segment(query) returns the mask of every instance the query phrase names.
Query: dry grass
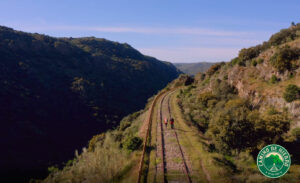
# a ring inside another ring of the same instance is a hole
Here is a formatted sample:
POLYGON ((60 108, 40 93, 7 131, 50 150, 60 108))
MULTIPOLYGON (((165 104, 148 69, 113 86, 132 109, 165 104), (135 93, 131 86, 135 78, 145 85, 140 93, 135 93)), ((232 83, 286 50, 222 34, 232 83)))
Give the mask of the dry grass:
POLYGON ((75 183, 80 182, 89 183, 93 183, 120 182, 136 182, 137 177, 136 175, 136 171, 138 168, 138 162, 141 155, 141 151, 139 150, 133 152, 129 152, 129 151, 120 147, 121 140, 116 140, 116 136, 122 134, 123 138, 125 139, 129 136, 133 135, 134 136, 138 135, 138 132, 147 113, 147 111, 143 111, 137 118, 133 120, 130 126, 123 131, 114 130, 105 133, 105 137, 103 141, 94 142, 93 150, 87 151, 84 147, 82 154, 76 156, 75 160, 72 165, 69 165, 63 168, 63 170, 51 173, 43 182, 50 183, 56 182, 63 183, 75 183))
POLYGON ((65 167, 62 171, 52 174, 44 181, 47 182, 80 182, 92 183, 101 182, 110 182, 111 180, 121 178, 124 173, 132 166, 132 157, 126 152, 118 147, 116 143, 110 138, 112 138, 110 134, 107 134, 105 139, 104 146, 95 148, 94 152, 89 152, 85 150, 77 159, 73 166, 69 166, 65 167))

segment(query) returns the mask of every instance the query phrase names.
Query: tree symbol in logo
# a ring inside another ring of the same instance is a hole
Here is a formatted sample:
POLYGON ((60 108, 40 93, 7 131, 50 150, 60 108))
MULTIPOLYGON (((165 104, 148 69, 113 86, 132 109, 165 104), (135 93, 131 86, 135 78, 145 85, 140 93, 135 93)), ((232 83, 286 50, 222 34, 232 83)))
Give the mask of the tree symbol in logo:
POLYGON ((268 170, 272 172, 275 172, 281 169, 283 165, 283 159, 280 154, 276 153, 277 152, 274 152, 270 153, 266 156, 265 161, 265 165, 268 170))

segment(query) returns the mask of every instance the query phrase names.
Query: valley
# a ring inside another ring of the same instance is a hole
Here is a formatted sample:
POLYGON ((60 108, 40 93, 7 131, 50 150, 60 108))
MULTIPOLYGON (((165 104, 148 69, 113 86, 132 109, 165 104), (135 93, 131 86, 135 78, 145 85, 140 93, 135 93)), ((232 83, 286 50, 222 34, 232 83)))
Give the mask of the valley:
POLYGON ((107 1, 64 1, 0 0, 0 183, 280 183, 300 183, 300 29, 299 16, 300 1, 231 1, 157 1, 123 0, 107 1))
POLYGON ((187 74, 194 76, 198 73, 200 72, 203 73, 207 71, 212 65, 216 64, 216 62, 198 62, 194 63, 174 63, 175 67, 176 67, 184 73, 187 74))
POLYGON ((194 77, 182 75, 168 84, 165 88, 149 99, 145 109, 132 114, 124 118, 117 129, 94 136, 90 141, 88 148, 80 155, 76 156, 72 163, 60 170, 53 171, 43 182, 85 181, 90 182, 138 182, 229 182, 237 183, 244 182, 263 182, 294 183, 299 182, 299 128, 298 124, 299 80, 299 54, 298 50, 300 38, 296 37, 292 41, 285 38, 299 30, 299 24, 295 27, 291 27, 273 35, 268 42, 256 46, 241 50, 238 56, 229 62, 218 63, 212 66, 204 73, 199 73, 194 77), (257 154, 262 147, 272 143, 281 145, 287 148, 293 160, 289 170, 287 174, 277 179, 270 179, 261 174, 258 169, 256 163, 257 154), (165 126, 164 120, 171 117, 175 119, 174 129, 165 126), (274 97, 280 105, 271 102, 270 96, 274 97), (289 52, 293 55, 285 58, 286 54, 280 52, 289 52), (280 62, 286 62, 285 66, 281 66, 280 62), (274 44, 280 44, 274 49, 274 44), (106 166, 101 166, 102 162, 106 166))

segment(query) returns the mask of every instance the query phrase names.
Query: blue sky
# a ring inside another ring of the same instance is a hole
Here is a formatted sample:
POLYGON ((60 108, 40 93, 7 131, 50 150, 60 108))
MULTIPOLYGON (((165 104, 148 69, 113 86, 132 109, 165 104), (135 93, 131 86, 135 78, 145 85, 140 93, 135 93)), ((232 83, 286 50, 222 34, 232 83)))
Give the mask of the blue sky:
POLYGON ((223 61, 227 61, 236 56, 241 48, 253 46, 269 39, 272 34, 277 32, 281 29, 289 27, 292 21, 299 22, 300 14, 300 0, 253 0, 249 1, 235 0, 116 0, 101 1, 97 0, 13 0, 0 0, 0 25, 11 27, 18 30, 41 33, 59 37, 74 37, 93 36, 129 44, 143 53, 164 60, 175 62, 223 61))

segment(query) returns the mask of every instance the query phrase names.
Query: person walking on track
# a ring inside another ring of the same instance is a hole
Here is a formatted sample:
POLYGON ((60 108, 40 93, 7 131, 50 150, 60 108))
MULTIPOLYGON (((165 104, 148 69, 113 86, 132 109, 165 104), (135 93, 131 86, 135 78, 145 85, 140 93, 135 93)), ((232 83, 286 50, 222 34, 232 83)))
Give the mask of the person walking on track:
POLYGON ((173 130, 174 126, 174 119, 172 117, 170 120, 171 127, 173 130))
POLYGON ((165 118, 164 123, 167 129, 168 119, 169 118, 165 118))

